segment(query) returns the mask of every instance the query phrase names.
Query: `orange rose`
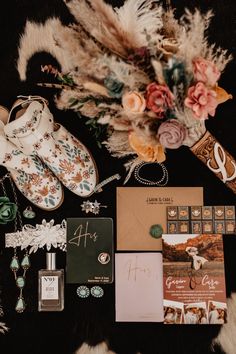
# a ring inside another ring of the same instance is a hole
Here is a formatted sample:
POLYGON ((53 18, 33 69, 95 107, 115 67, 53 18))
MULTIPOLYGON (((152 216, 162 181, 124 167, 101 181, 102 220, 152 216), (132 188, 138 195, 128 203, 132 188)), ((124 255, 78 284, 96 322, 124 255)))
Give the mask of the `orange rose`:
POLYGON ((122 97, 122 103, 124 110, 129 112, 136 113, 141 113, 145 110, 146 106, 146 102, 145 99, 139 92, 135 91, 130 91, 132 92, 126 92, 122 97))
POLYGON ((129 134, 129 143, 132 149, 136 152, 138 156, 142 161, 149 162, 157 162, 161 163, 161 162, 165 161, 166 157, 165 156, 164 150, 161 144, 157 143, 155 145, 147 144, 142 138, 137 136, 134 131, 133 132, 129 134))

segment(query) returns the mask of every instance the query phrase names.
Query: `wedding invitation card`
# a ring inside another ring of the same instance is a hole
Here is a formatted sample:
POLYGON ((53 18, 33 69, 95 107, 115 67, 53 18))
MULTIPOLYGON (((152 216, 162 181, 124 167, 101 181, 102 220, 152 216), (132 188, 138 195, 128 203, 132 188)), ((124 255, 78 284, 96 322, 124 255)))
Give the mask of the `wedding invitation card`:
POLYGON ((222 324, 227 322, 227 311, 225 281, 224 256, 222 234, 163 234, 163 277, 164 299, 164 323, 169 324, 222 324))
POLYGON ((113 254, 114 250, 113 241, 113 220, 110 218, 83 218, 67 218, 67 262, 66 279, 67 283, 113 283, 113 260, 114 256, 113 254))
POLYGON ((115 300, 116 322, 163 322, 163 300, 162 257, 162 253, 115 253, 115 300))
POLYGON ((203 187, 117 187, 117 250, 138 251, 148 250, 153 251, 158 251, 162 250, 161 232, 160 231, 162 229, 163 233, 167 233, 166 222, 166 207, 174 205, 203 205, 203 187), (155 227, 154 232, 150 232, 150 231, 154 224, 155 227), (158 235, 155 231, 159 232, 158 235))

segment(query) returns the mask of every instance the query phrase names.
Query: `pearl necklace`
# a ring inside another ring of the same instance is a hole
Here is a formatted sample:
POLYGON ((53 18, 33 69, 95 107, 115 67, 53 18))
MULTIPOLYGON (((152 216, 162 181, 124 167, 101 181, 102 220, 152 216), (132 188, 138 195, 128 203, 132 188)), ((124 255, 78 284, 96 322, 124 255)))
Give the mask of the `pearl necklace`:
POLYGON ((152 185, 164 186, 167 184, 169 179, 168 172, 164 164, 160 163, 156 163, 157 165, 161 167, 163 175, 162 178, 157 181, 152 181, 144 178, 140 176, 140 172, 143 166, 151 164, 148 162, 141 162, 140 164, 135 167, 134 174, 135 179, 140 183, 144 184, 145 185, 149 185, 154 186, 152 185))

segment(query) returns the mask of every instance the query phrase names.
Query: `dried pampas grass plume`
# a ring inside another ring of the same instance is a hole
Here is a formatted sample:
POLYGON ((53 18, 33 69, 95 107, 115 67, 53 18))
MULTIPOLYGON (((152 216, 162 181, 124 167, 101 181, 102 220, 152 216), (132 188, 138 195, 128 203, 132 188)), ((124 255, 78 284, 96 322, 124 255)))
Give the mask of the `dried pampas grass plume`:
POLYGON ((156 37, 158 32, 163 27, 162 19, 162 9, 159 7, 154 7, 150 12, 150 8, 154 6, 155 1, 151 0, 127 0, 122 7, 113 10, 112 6, 107 4, 102 0, 73 0, 68 3, 64 0, 70 11, 76 19, 85 29, 89 33, 100 43, 114 53, 123 58, 127 58, 130 49, 147 45, 147 41, 145 31, 148 31, 151 36, 154 32, 156 37))
POLYGON ((70 63, 67 57, 67 53, 60 48, 55 41, 54 32, 55 27, 62 29, 64 28, 59 19, 55 18, 50 18, 44 24, 40 24, 28 21, 27 20, 24 32, 21 36, 18 48, 18 53, 17 68, 21 80, 24 81, 26 80, 26 75, 28 62, 34 54, 41 52, 47 52, 53 56, 56 59, 63 69, 66 72, 71 70, 70 63))

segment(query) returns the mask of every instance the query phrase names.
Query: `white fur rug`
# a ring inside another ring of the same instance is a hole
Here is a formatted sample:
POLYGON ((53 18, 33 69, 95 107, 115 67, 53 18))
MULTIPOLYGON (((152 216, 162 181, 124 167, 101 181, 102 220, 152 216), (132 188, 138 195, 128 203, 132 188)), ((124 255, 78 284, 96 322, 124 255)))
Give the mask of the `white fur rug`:
POLYGON ((109 350, 106 343, 104 342, 101 343, 94 347, 92 347, 85 343, 74 353, 76 354, 117 354, 114 352, 109 350))
MULTIPOLYGON (((74 354, 117 354, 114 352, 109 350, 106 343, 104 342, 101 343, 94 347, 89 346, 89 345, 84 343, 74 354)), ((142 353, 138 353, 136 354, 140 354, 142 353)))
MULTIPOLYGON (((217 345, 227 354, 236 354, 236 293, 232 293, 230 298, 227 299, 228 311, 227 310, 228 316, 226 324, 222 325, 221 329, 217 337, 213 340, 212 345, 212 352, 214 353, 214 349, 217 345)), ((89 346, 89 345, 84 343, 74 354, 117 354, 114 352, 109 350, 107 345, 104 341, 98 345, 94 347, 89 346)), ((140 352, 136 354, 141 354, 140 352)))
POLYGON ((212 347, 212 348, 214 352, 214 347, 215 345, 219 345, 226 354, 235 354, 236 352, 236 293, 232 293, 230 298, 227 299, 227 303, 228 307, 227 312, 228 316, 227 320, 229 321, 227 323, 223 325, 217 337, 213 340, 212 347))

